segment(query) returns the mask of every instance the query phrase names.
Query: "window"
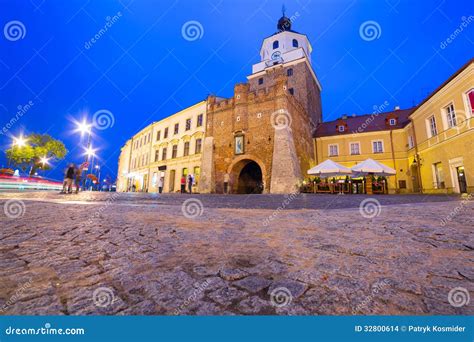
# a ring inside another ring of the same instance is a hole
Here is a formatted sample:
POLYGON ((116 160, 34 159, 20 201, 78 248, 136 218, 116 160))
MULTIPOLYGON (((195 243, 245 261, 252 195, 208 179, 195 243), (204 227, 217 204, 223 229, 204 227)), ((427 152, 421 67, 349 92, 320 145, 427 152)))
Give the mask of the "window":
POLYGON ((413 148, 414 146, 414 141, 413 136, 408 136, 408 145, 409 149, 413 148))
POLYGON ((263 78, 259 78, 258 80, 258 84, 261 85, 263 84, 263 78))
POLYGON ((294 95, 294 88, 289 88, 289 93, 292 95, 294 95))
POLYGON ((187 177, 188 173, 188 168, 183 168, 182 171, 182 176, 187 177))
POLYGON ((372 142, 373 146, 373 153, 383 153, 383 141, 379 140, 380 141, 374 141, 372 142))
POLYGON ((165 128, 164 133, 164 139, 168 138, 168 128, 169 127, 165 128))
POLYGON ((194 181, 195 185, 199 185, 198 184, 200 177, 200 168, 201 167, 197 166, 193 168, 194 181))
POLYGON ((287 76, 289 77, 293 75, 293 70, 294 69, 290 68, 288 69, 287 70, 287 76))
POLYGON ((199 114, 197 118, 197 127, 201 127, 203 124, 203 114, 199 114))
POLYGON ((336 144, 332 145, 329 145, 329 156, 338 156, 338 145, 336 144))
POLYGON ((359 155, 360 153, 360 144, 358 143, 350 143, 350 149, 351 155, 359 155))
POLYGON ((154 161, 157 162, 159 159, 159 150, 157 150, 159 149, 155 150, 155 157, 154 161))
POLYGON ((430 137, 436 136, 438 134, 437 130, 437 126, 435 117, 433 116, 432 116, 428 118, 428 123, 429 133, 430 137))
POLYGON ((338 128, 339 133, 340 132, 344 132, 345 130, 345 126, 343 125, 339 125, 338 128))
POLYGON ((399 189, 406 189, 407 187, 407 185, 406 180, 400 180, 398 181, 399 185, 399 189))
POLYGON ((451 104, 446 107, 445 108, 447 118, 448 128, 449 128, 453 127, 457 125, 456 115, 455 113, 453 104, 451 104))
POLYGON ((161 131, 159 131, 157 132, 157 136, 156 140, 159 141, 161 138, 161 131))
POLYGON ((191 120, 190 118, 186 120, 186 124, 185 129, 187 131, 191 129, 191 120))
POLYGON ((433 164, 434 180, 434 184, 435 188, 440 189, 444 188, 445 186, 444 179, 444 175, 442 166, 441 162, 439 162, 433 164))
POLYGON ((279 48, 279 41, 277 40, 273 42, 273 49, 275 49, 279 48))
POLYGON ((196 139, 195 153, 197 153, 195 154, 201 153, 202 143, 202 139, 196 139))
POLYGON ((389 125, 391 126, 395 126, 397 122, 398 121, 394 118, 390 118, 392 119, 389 119, 389 125))
POLYGON ((165 146, 162 151, 162 160, 166 160, 167 158, 167 149, 165 146))
POLYGON ((177 151, 178 147, 177 145, 173 145, 172 148, 172 159, 177 158, 177 151))
POLYGON ((176 123, 174 126, 174 133, 175 135, 179 133, 179 123, 176 123))
POLYGON ((184 151, 183 156, 188 156, 189 154, 189 147, 190 143, 189 142, 185 142, 184 145, 184 151))
POLYGON ((466 94, 468 106, 469 107, 468 109, 472 116, 473 113, 474 115, 474 89, 470 89, 466 94))
POLYGON ((299 45, 297 40, 295 39, 293 39, 292 42, 293 47, 297 48, 299 45))

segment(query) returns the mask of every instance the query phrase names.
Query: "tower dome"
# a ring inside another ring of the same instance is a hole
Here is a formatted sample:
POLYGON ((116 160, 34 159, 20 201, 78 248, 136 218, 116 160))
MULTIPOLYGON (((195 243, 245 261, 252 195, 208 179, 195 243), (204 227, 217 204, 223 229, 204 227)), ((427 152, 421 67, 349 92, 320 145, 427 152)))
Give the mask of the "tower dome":
POLYGON ((285 6, 283 6, 282 9, 282 17, 278 20, 277 27, 278 31, 291 31, 291 21, 285 14, 285 6))

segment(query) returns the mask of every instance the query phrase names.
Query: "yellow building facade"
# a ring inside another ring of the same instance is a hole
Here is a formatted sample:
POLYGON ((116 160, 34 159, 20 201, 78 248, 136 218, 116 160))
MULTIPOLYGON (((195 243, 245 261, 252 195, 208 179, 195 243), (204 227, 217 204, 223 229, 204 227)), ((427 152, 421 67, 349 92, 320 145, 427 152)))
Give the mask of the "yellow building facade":
POLYGON ((117 184, 117 191, 126 192, 130 191, 149 192, 157 192, 159 184, 163 184, 163 192, 175 192, 180 190, 181 178, 189 174, 193 174, 194 182, 193 188, 197 189, 200 177, 202 146, 206 124, 206 108, 207 101, 202 101, 196 104, 157 122, 152 123, 136 134, 123 146, 120 154, 117 184))
POLYGON ((318 127, 314 135, 315 155, 316 165, 328 158, 350 168, 369 157, 397 170, 397 175, 387 178, 389 193, 421 192, 426 193, 459 193, 472 192, 474 188, 474 117, 473 113, 474 95, 474 61, 471 60, 416 107, 411 109, 386 111, 388 103, 379 106, 372 114, 359 116, 346 116, 330 122, 325 122, 318 127))

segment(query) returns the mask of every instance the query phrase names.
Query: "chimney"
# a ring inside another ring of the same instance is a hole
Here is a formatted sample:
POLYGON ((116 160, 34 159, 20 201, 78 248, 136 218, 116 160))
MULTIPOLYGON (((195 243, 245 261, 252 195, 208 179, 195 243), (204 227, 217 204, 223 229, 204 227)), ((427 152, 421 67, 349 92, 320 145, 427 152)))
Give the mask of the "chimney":
POLYGON ((343 120, 346 120, 348 118, 347 114, 343 114, 342 117, 343 120))
POLYGON ((400 110, 400 106, 396 105, 398 106, 395 106, 394 110, 396 111, 400 110))
POLYGON ((353 118, 357 116, 356 115, 354 112, 352 115, 353 118))

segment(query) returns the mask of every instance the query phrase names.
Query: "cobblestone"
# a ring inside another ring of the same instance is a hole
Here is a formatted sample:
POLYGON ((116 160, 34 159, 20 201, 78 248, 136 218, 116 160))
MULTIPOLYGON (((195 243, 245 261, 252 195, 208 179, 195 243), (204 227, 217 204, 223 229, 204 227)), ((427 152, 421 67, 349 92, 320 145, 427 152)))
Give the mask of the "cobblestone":
POLYGON ((457 309, 449 304, 448 292, 455 287, 464 287, 473 297, 474 203, 468 202, 446 225, 440 221, 460 205, 461 198, 454 196, 374 196, 381 204, 379 215, 371 218, 363 217, 358 209, 363 196, 298 195, 288 208, 278 209, 285 196, 257 195, 247 196, 191 195, 203 204, 202 216, 184 217, 181 205, 189 195, 158 196, 153 194, 83 194, 67 196, 49 193, 1 193, 0 200, 0 314, 16 315, 37 314, 77 315, 82 314, 139 315, 164 314, 219 315, 268 314, 272 315, 415 314, 474 314, 473 301, 457 309), (280 287, 288 288, 292 296, 290 303, 282 308, 271 305, 271 291, 280 287), (2 211, 7 199, 22 200, 26 209, 19 218, 9 218, 2 211), (93 292, 99 288, 106 288, 98 306, 93 292))

